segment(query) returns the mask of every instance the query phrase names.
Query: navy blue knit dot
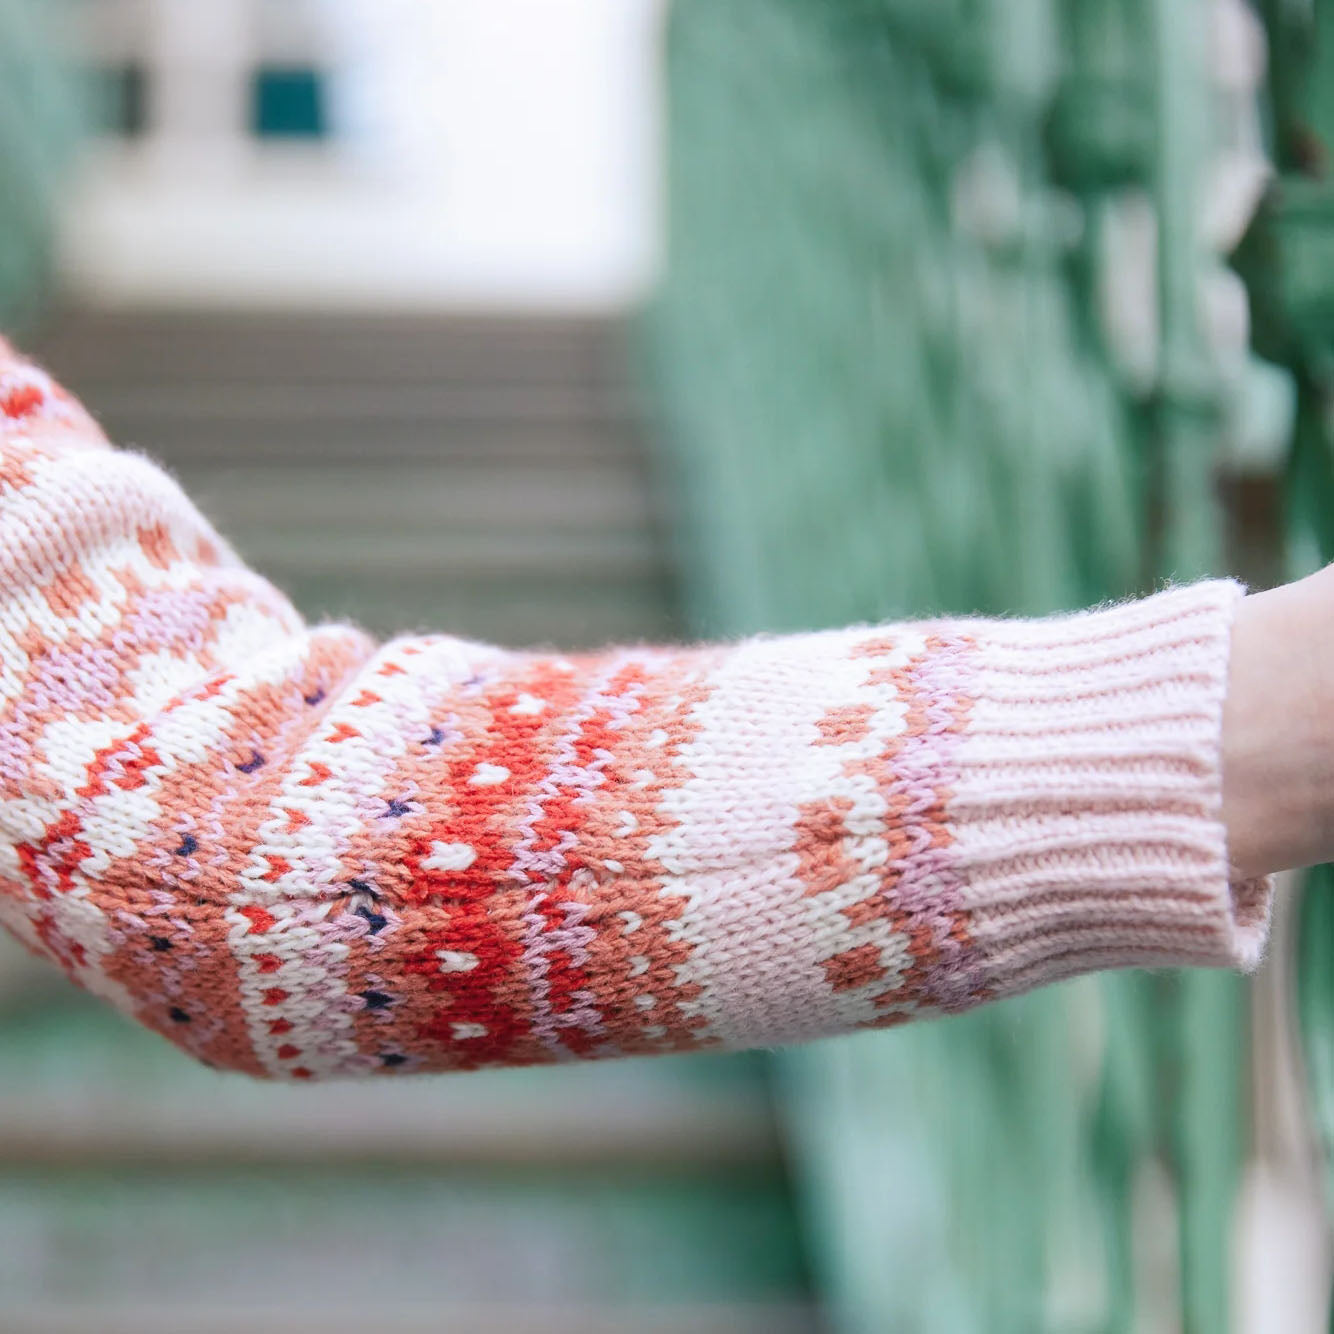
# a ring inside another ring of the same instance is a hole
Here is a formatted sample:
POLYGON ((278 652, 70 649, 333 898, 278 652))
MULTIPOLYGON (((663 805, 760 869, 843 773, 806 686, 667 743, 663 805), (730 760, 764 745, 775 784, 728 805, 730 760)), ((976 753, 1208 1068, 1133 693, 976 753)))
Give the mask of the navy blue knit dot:
POLYGON ((304 696, 304 702, 310 706, 315 706, 322 702, 326 696, 326 691, 322 688, 317 688, 313 693, 304 696))
POLYGON ((393 1068, 403 1065, 407 1060, 406 1056, 396 1053, 389 1053, 382 1056, 382 1064, 387 1067, 393 1068))
POLYGON ((424 739, 421 744, 431 746, 436 746, 442 744, 445 739, 445 731, 441 728, 437 726, 433 727, 428 737, 424 739))
POLYGON ((172 943, 167 937, 161 936, 151 936, 150 940, 153 951, 164 952, 172 949, 172 943))
POLYGON ((172 1007, 169 1011, 169 1016, 175 1023, 187 1023, 191 1022, 190 1016, 183 1010, 178 1007, 172 1007))
POLYGON ((181 843, 175 850, 175 855, 182 856, 190 856, 197 850, 198 846, 197 839, 192 835, 187 834, 183 836, 181 843))
POLYGON ((360 893, 366 894, 374 899, 379 899, 378 893, 370 883, 362 879, 350 879, 345 883, 352 889, 360 893))
POLYGON ((395 998, 387 994, 376 990, 370 990, 359 993, 364 1001, 368 1010, 381 1010, 390 1006, 395 998))
POLYGON ((389 799, 387 809, 381 818, 397 818, 407 815, 411 810, 411 803, 398 799, 389 799))
POLYGON ((252 750, 252 757, 247 761, 237 765, 238 770, 247 774, 252 773, 263 767, 266 762, 265 758, 261 753, 256 750, 252 750))
POLYGON ((375 912, 365 905, 360 905, 355 909, 355 913, 360 916, 368 923, 370 934, 375 935, 385 928, 388 918, 375 912))

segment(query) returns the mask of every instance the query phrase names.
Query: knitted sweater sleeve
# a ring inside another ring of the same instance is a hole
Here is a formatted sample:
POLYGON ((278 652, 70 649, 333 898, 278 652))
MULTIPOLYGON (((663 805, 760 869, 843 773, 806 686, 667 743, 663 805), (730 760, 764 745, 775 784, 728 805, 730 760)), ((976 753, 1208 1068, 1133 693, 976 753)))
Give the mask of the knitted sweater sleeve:
POLYGON ((1128 965, 1253 965, 1265 936, 1270 886, 1230 877, 1220 813, 1219 738, 1230 620, 1241 589, 1223 580, 1174 589, 1143 601, 1056 619, 885 624, 708 646, 618 648, 591 654, 513 652, 441 634, 375 644, 348 626, 306 627, 283 596, 243 566, 167 476, 142 457, 115 450, 43 374, 11 357, 0 362, 0 913, 8 928, 83 984, 210 1063, 283 1079, 453 1068, 793 1041, 949 1012, 1092 969, 1128 965))

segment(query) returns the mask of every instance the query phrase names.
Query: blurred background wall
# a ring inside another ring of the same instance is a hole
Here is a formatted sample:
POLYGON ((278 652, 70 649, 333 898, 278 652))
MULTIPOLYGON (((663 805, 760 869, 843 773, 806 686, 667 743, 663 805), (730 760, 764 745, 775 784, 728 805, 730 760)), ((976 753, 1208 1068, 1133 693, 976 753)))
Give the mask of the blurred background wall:
POLYGON ((106 141, 88 162, 67 205, 62 263, 72 282, 101 299, 278 307, 291 306, 620 308, 644 292, 657 254, 655 57, 661 0, 602 0, 580 3, 377 0, 76 0, 68 21, 78 48, 95 69, 106 141))
MULTIPOLYGON (((371 0, 0 0, 0 311, 118 436, 165 461, 218 524, 311 615, 350 616, 381 632, 428 626, 519 645, 731 634, 946 610, 1048 612, 1224 569, 1264 583, 1333 556, 1334 198, 1324 180, 1334 16, 1321 0, 371 0)), ((1327 1327, 1330 1254, 1319 1141, 1334 1129, 1334 894, 1306 893, 1299 949, 1294 886, 1259 980, 1139 975, 1083 980, 973 1016, 776 1055, 710 1056, 337 1089, 265 1088, 198 1070, 8 950, 0 962, 0 1328, 7 1330, 611 1330, 1305 1334, 1327 1327)))

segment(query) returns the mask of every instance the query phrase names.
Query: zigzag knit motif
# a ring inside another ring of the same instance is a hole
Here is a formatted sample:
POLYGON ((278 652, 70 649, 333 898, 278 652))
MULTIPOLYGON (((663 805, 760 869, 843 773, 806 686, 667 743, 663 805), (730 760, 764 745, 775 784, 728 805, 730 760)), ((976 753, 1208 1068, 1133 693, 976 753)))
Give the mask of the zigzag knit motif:
POLYGON ((1209 582, 1091 613, 1042 621, 972 620, 880 625, 704 646, 628 646, 590 654, 513 652, 440 634, 375 644, 349 626, 307 627, 283 597, 243 565, 167 476, 142 457, 111 449, 80 407, 0 343, 0 917, 15 934, 83 984, 209 1063, 267 1076, 301 1079, 787 1042, 955 1011, 1067 975, 1112 965, 1254 964, 1266 933, 1270 886, 1230 880, 1219 810, 1219 729, 1235 583, 1209 582))

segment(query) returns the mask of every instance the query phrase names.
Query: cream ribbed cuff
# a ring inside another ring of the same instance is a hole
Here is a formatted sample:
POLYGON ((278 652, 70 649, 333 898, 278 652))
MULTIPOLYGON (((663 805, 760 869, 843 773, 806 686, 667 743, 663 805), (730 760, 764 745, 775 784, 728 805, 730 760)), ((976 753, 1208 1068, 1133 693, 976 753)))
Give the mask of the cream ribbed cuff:
POLYGON ((1213 965, 1252 968, 1258 961, 1266 936, 1273 885, 1268 879, 1245 881, 1231 875, 1221 815, 1221 726, 1232 614, 1245 589, 1233 581, 1209 581, 1107 609, 1042 621, 987 622, 979 631, 971 717, 957 755, 962 771, 949 806, 972 932, 993 995, 1011 994, 1057 978, 1111 966, 1213 965))

